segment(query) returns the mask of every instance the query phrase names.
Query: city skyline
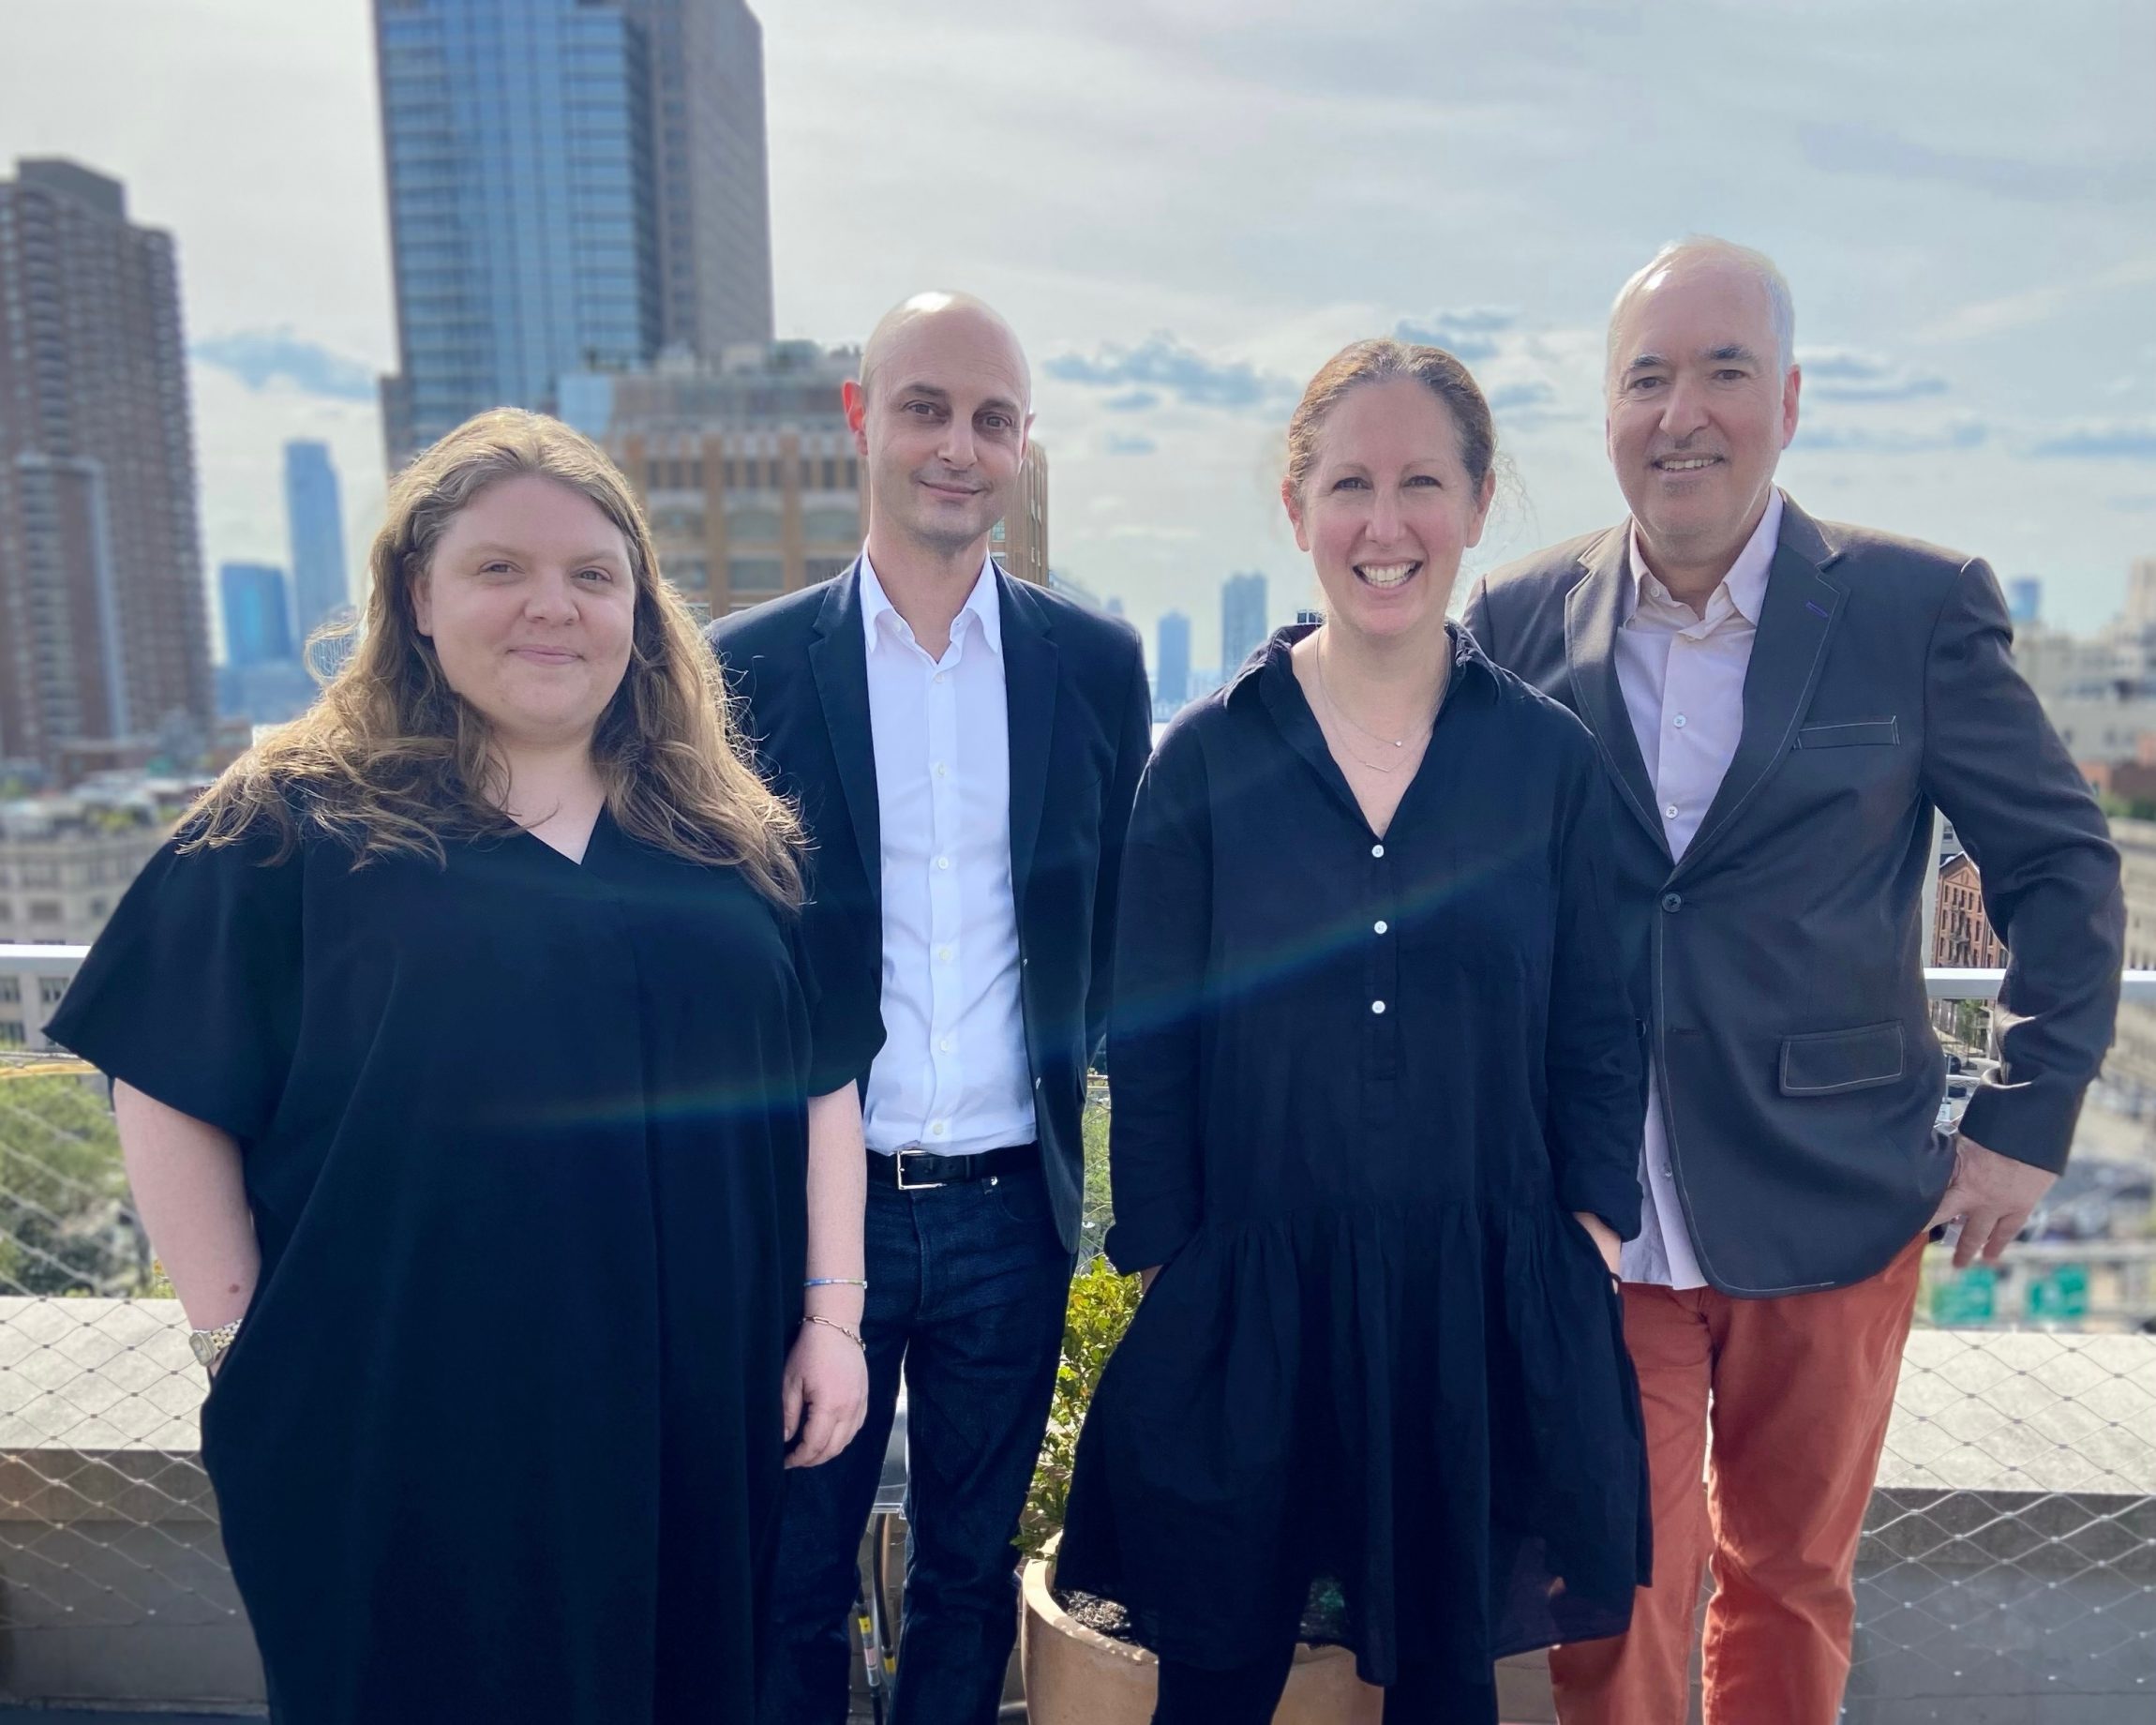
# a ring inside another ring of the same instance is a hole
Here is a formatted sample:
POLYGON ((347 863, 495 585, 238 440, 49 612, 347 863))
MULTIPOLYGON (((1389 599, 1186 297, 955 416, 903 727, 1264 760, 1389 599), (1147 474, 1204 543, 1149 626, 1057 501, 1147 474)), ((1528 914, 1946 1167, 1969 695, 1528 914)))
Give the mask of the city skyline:
MULTIPOLYGON (((1389 328, 1445 340, 1485 382, 1517 474, 1468 573, 1622 514, 1599 445, 1600 317, 1619 279, 1664 238, 1716 230, 1774 251, 1795 284, 1806 408, 1783 478, 1813 512, 1930 537, 1987 557, 2002 577, 2041 576, 2050 620, 2087 628, 2116 611, 2127 564, 2156 547, 2156 351, 2142 316, 2156 273, 2146 220, 2156 151, 2135 68, 2156 54, 2156 17, 2126 4, 2090 5, 2032 49, 1991 3, 1954 13, 1762 5, 1699 29, 1682 15, 1563 4, 1501 14, 1381 1, 1322 25, 1273 7, 1220 8, 1051 7, 1025 28, 991 19, 936 28, 850 0, 764 18, 777 331, 832 344, 857 338, 891 299, 932 281, 974 287, 1011 314, 1033 350, 1042 437, 1056 453, 1056 562, 1125 607, 1141 629, 1180 606, 1213 647, 1207 592, 1225 568, 1266 568, 1281 616, 1308 601, 1309 575, 1278 517, 1280 436, 1297 384, 1342 339, 1389 328), (925 168, 956 158, 968 197, 917 218, 925 168), (937 153, 907 148, 934 112, 937 153)), ((292 436, 328 441, 344 472, 354 557, 381 505, 372 374, 396 363, 367 8, 352 0, 295 11, 251 0, 188 11, 116 0, 95 8, 25 8, 0 76, 0 157, 63 153, 126 180, 142 218, 177 234, 188 286, 208 559, 280 557, 275 464, 292 436), (249 97, 225 105, 187 97, 206 82, 249 97)))

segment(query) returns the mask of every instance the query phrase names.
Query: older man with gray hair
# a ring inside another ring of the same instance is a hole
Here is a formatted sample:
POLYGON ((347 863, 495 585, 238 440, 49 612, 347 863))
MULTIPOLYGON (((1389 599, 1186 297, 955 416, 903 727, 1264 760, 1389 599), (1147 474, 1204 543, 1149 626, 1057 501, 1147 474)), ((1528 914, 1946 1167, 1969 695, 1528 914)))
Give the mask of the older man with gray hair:
POLYGON ((1806 514, 1773 483, 1797 423, 1801 384, 1788 283, 1762 254, 1714 238, 1667 246, 1617 295, 1609 328, 1606 442, 1631 518, 1494 574, 1471 597, 1467 623, 1489 655, 1570 706, 1595 732, 1617 792, 1616 913, 1650 1059, 1642 1234, 1624 1248, 1621 1288, 1625 1334, 1639 1377, 1654 1500, 1654 1573, 1625 1636, 1556 1650, 1551 1666, 1565 1725, 1680 1725, 1701 1575, 1714 1570, 1702 1662, 1707 1725, 1830 1725, 1849 1672, 1854 1554, 1892 1405, 1927 1229, 1959 1220, 1958 1264, 1999 1257, 2066 1161, 2080 1103, 2111 1037, 2124 929, 2118 861, 2099 809, 2011 659, 2007 610, 1984 561, 1806 514), (1944 1063, 1927 1019, 1919 928, 1936 808, 1945 812, 1981 872, 1986 909, 2012 953, 2001 996, 2001 1065, 1969 1102, 1957 1133, 1934 1130, 1944 1063))

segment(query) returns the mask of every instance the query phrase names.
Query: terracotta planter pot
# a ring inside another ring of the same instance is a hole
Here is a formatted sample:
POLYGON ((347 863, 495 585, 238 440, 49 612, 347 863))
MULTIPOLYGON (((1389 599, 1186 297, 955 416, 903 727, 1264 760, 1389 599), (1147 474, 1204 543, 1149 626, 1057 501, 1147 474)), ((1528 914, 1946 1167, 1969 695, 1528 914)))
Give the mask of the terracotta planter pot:
MULTIPOLYGON (((1159 1668, 1152 1653, 1102 1635, 1074 1621, 1053 1598, 1053 1547, 1048 1557, 1028 1562, 1023 1573, 1021 1651, 1028 1725, 1147 1725, 1155 1704, 1159 1668)), ((1383 1693, 1356 1678, 1353 1655, 1345 1648, 1300 1646, 1273 1725, 1379 1725, 1383 1693)))

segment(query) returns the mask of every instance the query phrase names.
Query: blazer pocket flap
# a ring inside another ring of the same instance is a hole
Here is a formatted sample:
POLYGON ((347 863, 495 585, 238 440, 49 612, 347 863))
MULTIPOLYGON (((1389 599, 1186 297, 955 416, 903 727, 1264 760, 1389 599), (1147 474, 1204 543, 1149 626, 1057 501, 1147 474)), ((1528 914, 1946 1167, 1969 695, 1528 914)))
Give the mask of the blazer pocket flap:
POLYGON ((1903 1074, 1905 1047, 1903 1026, 1896 1021, 1860 1028, 1789 1037, 1782 1041, 1779 1088, 1785 1096, 1834 1094, 1892 1083, 1903 1074))
POLYGON ((1886 745, 1898 743, 1898 721, 1896 715, 1883 718, 1816 724, 1804 727, 1797 732, 1796 746, 1804 750, 1865 745, 1886 745))

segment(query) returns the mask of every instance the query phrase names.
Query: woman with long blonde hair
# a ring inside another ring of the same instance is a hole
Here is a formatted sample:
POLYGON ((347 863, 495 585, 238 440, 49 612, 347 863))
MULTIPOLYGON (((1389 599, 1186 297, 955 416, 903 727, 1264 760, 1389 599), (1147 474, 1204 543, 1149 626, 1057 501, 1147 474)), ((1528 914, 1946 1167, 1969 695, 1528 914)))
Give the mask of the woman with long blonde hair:
POLYGON ((867 1382, 859 1342, 863 1155, 854 1081, 875 1051, 819 1039, 793 927, 801 892, 796 822, 737 752, 714 664, 660 571, 637 502, 599 449, 550 418, 502 410, 453 431, 394 482, 357 650, 310 712, 234 763, 127 893, 52 1024, 52 1035, 109 1072, 134 1195, 213 1375, 202 1429, 229 1555, 264 1658, 274 1718, 303 1725, 506 1719, 535 1725, 748 1717, 756 1673, 754 1631, 783 1469, 835 1455, 859 1425, 867 1382))

